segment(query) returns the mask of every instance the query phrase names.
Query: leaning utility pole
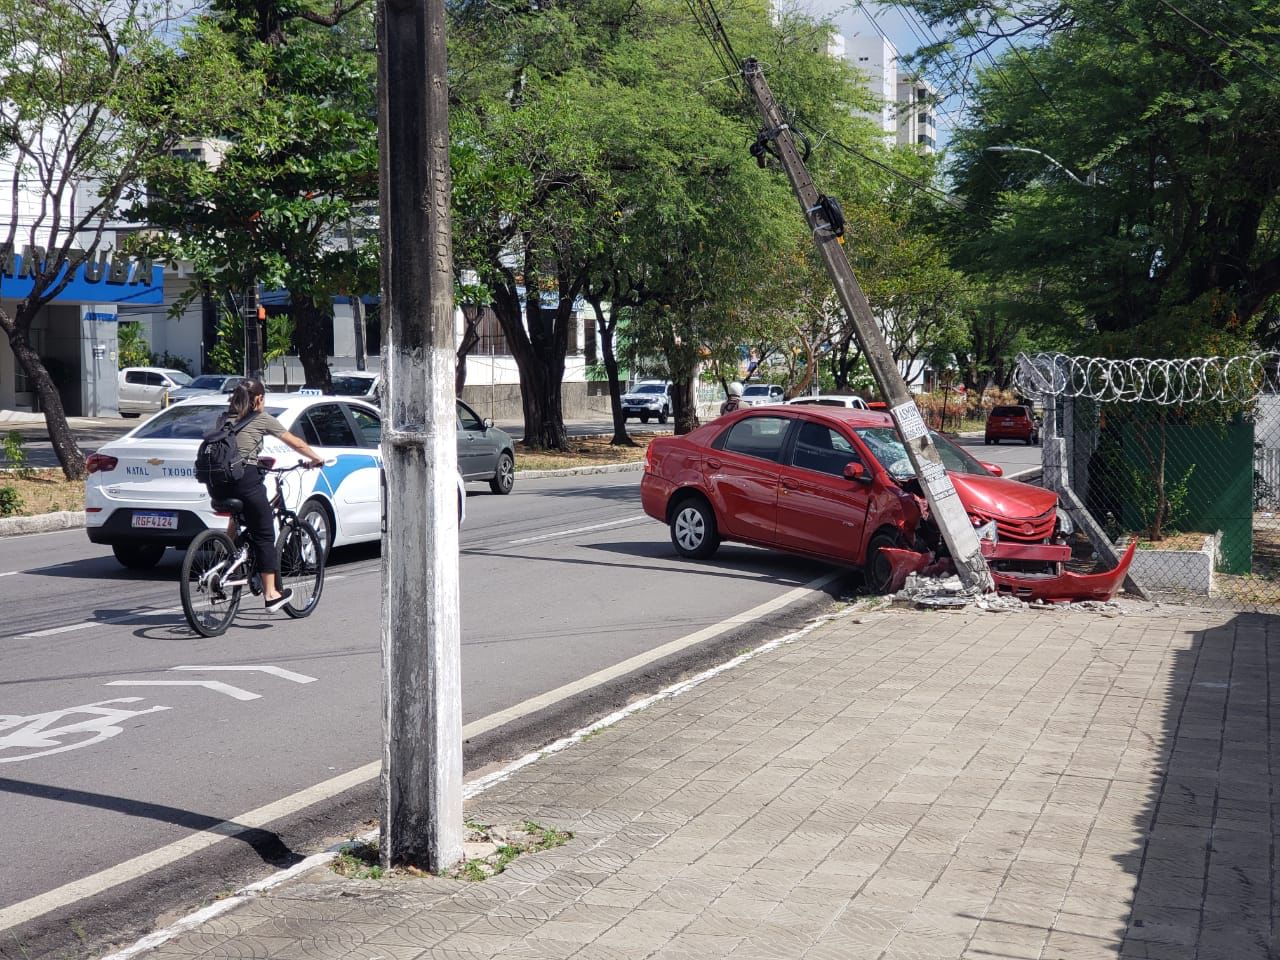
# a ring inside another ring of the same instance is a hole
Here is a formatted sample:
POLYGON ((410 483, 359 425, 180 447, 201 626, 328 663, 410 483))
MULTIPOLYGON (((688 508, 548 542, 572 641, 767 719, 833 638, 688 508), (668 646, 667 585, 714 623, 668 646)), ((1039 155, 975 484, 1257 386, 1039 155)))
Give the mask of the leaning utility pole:
POLYGON ((817 192, 794 143, 791 131, 767 84, 759 62, 749 57, 742 62, 743 75, 766 125, 760 143, 763 150, 771 140, 812 232, 813 240, 832 279, 839 299, 852 322, 873 374, 902 437, 909 458, 925 494, 932 515, 950 551, 957 572, 965 586, 991 591, 994 585, 975 532, 943 464, 927 428, 890 353, 865 296, 842 250, 838 206, 817 192))
POLYGON ((384 466, 382 658, 384 671, 381 859, 384 866, 413 865, 437 874, 460 860, 463 850, 459 560, 450 205, 444 0, 382 0, 378 8, 380 183, 380 218, 385 349, 382 447, 384 466))

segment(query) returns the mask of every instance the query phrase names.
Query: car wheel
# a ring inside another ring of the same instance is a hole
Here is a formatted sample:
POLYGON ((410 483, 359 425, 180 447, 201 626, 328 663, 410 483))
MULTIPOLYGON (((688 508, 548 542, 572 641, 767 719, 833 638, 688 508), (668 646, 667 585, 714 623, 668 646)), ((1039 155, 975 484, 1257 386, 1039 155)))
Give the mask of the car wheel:
POLYGON ((139 544, 117 544, 112 546, 113 553, 118 562, 128 569, 150 569, 157 565, 165 553, 165 544, 141 543, 139 544))
POLYGON ((1034 435, 1029 435, 1024 443, 1027 445, 1033 445, 1035 441, 1034 435))
POLYGON ((901 546, 901 539, 896 535, 882 532, 873 536, 868 546, 864 575, 865 584, 869 592, 877 595, 887 593, 891 585, 893 572, 891 562, 880 552, 884 547, 896 548, 901 546))
POLYGON ((493 478, 488 482, 493 493, 501 495, 509 494, 514 486, 514 463, 512 455, 504 450, 499 456, 496 470, 493 478))
POLYGON ((313 498, 306 501, 298 512, 299 519, 308 524, 315 531, 322 547, 326 560, 332 547, 335 534, 334 523, 327 507, 322 501, 313 498))
POLYGON ((649 420, 649 414, 647 411, 640 413, 639 418, 641 423, 647 424, 649 420))
POLYGON ((669 416, 669 412, 664 408, 658 415, 658 420, 659 424, 667 424, 669 416))
POLYGON ((672 512, 670 522, 671 540, 677 552, 682 556, 692 559, 705 559, 711 557, 717 550, 720 542, 717 531, 714 512, 708 502, 700 496, 691 496, 680 501, 672 512))
POLYGON ((993 441, 992 440, 991 438, 984 438, 984 445, 991 445, 993 441))

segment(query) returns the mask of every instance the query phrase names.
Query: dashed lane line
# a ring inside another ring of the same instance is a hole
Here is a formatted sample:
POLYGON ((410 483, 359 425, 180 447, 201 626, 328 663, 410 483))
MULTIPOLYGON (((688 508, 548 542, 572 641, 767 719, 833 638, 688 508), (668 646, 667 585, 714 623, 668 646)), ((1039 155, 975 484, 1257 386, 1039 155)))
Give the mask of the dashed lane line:
POLYGON ((579 533, 632 524, 648 520, 647 516, 642 514, 618 520, 576 528, 559 531, 542 535, 508 541, 512 546, 529 544, 573 535, 579 533))
POLYGON ((182 612, 182 606, 177 607, 137 610, 125 615, 101 619, 95 619, 17 635, 15 639, 22 640, 39 638, 88 629, 105 625, 110 625, 128 622, 140 616, 155 616, 168 615, 182 612))

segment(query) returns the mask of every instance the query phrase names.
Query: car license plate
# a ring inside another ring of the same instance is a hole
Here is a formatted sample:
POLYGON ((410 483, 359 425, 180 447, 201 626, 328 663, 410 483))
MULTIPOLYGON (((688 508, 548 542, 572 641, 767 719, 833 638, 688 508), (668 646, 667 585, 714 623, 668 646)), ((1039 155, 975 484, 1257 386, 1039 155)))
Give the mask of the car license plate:
POLYGON ((137 528, 160 529, 167 529, 174 530, 178 529, 178 516, 176 512, 158 511, 134 511, 132 518, 132 527, 137 528))

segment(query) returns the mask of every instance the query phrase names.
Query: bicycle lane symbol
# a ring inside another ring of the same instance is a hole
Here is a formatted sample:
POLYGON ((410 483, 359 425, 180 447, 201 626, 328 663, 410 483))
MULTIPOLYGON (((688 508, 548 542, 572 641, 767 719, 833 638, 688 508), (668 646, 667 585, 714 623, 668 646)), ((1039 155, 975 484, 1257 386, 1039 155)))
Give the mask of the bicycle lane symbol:
POLYGON ((148 714, 171 709, 165 705, 136 710, 112 705, 140 703, 143 698, 127 697, 30 715, 0 715, 0 763, 18 762, 90 746, 116 736, 124 730, 123 722, 148 714))

